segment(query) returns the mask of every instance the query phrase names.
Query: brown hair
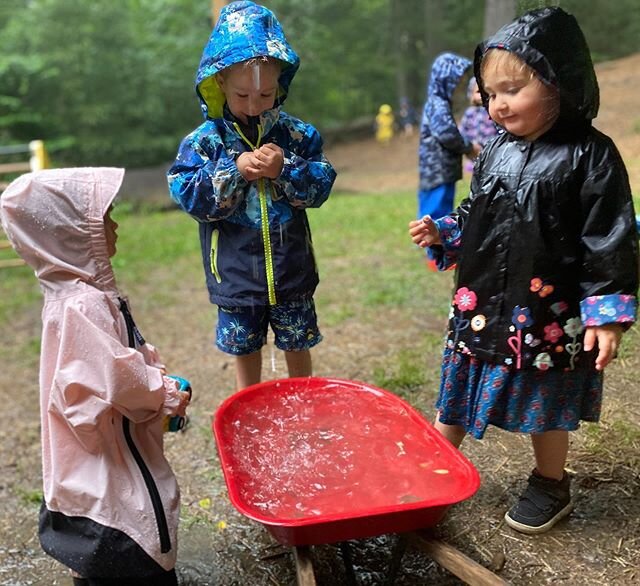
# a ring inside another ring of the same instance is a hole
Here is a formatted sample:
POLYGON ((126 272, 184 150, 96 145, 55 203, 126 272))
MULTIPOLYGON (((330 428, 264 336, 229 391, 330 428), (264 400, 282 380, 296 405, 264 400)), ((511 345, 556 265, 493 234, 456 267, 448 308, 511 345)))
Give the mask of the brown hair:
POLYGON ((510 51, 504 49, 494 48, 490 48, 483 56, 480 69, 481 77, 485 77, 486 71, 490 68, 494 71, 503 70, 514 76, 518 77, 523 76, 531 79, 536 76, 536 72, 522 60, 510 51))

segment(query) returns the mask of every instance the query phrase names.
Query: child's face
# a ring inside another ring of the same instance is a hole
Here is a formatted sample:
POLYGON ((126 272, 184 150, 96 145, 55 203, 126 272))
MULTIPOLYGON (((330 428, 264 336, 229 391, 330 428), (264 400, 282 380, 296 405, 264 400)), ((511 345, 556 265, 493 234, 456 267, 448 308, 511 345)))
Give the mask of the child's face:
POLYGON ((118 238, 117 234, 118 224, 111 217, 112 206, 110 206, 105 214, 104 219, 105 234, 106 238, 108 255, 111 259, 116 253, 116 243, 118 238))
POLYGON ((508 71, 503 67, 489 67, 483 76, 484 87, 489 97, 489 114, 494 121, 512 134, 529 141, 535 140, 552 127, 558 117, 559 109, 559 101, 556 91, 542 83, 536 76, 527 71, 508 71))
POLYGON ((247 118, 251 116, 257 116, 266 110, 273 108, 278 89, 279 67, 273 63, 265 62, 244 67, 240 66, 233 67, 217 77, 219 86, 225 95, 228 107, 233 115, 244 123, 247 123, 247 118))

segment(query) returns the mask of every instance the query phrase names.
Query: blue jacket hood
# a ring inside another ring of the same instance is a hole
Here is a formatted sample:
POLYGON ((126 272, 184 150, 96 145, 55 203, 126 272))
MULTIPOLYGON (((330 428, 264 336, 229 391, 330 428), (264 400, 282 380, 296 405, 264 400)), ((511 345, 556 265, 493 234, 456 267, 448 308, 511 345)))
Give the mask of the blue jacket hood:
POLYGON ((217 23, 204 50, 197 72, 195 84, 205 119, 222 117, 225 98, 214 77, 216 73, 235 64, 257 57, 272 57, 282 62, 278 94, 274 106, 280 106, 286 98, 290 84, 299 67, 300 59, 286 40, 283 29, 274 14, 266 8, 247 0, 231 2, 222 9, 217 23))
POLYGON ((428 87, 428 96, 432 96, 436 95, 450 102, 453 96, 454 92, 460 81, 472 64, 470 60, 452 53, 442 53, 435 58, 432 64, 428 87))

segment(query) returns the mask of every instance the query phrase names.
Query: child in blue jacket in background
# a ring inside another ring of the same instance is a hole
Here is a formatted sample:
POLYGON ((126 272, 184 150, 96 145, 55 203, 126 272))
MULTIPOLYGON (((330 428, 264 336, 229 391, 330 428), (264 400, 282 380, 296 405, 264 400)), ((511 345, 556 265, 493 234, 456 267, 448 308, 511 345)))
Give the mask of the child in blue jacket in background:
MULTIPOLYGON (((444 53, 436 57, 432 65, 427 92, 427 99, 424 105, 420 129, 419 153, 418 219, 428 216, 437 219, 452 212, 455 193, 455 182, 462 178, 462 155, 466 154, 470 159, 474 159, 480 151, 480 146, 462 135, 454 117, 452 104, 455 92, 460 88, 466 88, 467 73, 471 68, 471 61, 463 57, 450 53, 444 53)), ((432 270, 436 270, 434 261, 427 249, 427 264, 432 270)))
POLYGON ((314 127, 281 111, 300 60, 287 41, 277 19, 270 10, 249 1, 236 1, 224 7, 203 53, 196 78, 196 91, 206 120, 182 141, 176 160, 168 172, 169 193, 178 206, 198 221, 204 269, 211 302, 218 305, 216 343, 219 350, 236 356, 236 381, 238 389, 261 381, 262 350, 269 324, 274 332, 276 346, 284 351, 290 377, 312 375, 310 349, 321 340, 312 296, 319 281, 305 208, 321 206, 328 197, 337 174, 323 154, 321 135, 314 127))
POLYGON ((452 103, 456 89, 460 86, 466 89, 467 74, 471 67, 471 61, 452 53, 443 53, 433 61, 428 87, 428 95, 423 111, 420 131, 419 162, 418 219, 428 215, 435 220, 452 212, 455 192, 455 182, 462 177, 462 155, 465 154, 474 159, 481 147, 462 135, 454 118, 452 103))

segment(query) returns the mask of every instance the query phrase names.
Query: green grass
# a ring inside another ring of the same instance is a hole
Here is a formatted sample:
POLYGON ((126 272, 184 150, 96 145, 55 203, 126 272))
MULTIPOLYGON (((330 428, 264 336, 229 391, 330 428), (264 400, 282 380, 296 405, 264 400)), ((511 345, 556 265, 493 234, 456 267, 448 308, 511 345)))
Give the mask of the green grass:
MULTIPOLYGON (((12 317, 25 308, 37 304, 41 298, 41 294, 37 279, 34 277, 32 269, 23 265, 22 267, 16 267, 0 269, 0 274, 2 278, 0 280, 0 326, 10 322, 12 317)), ((5 259, 9 259, 16 258, 15 254, 9 254, 10 251, 5 250, 0 258, 5 259)))
POLYGON ((31 489, 17 488, 16 491, 19 497, 22 504, 27 505, 38 505, 42 504, 43 494, 42 490, 37 489, 35 490, 31 489))
MULTIPOLYGON (((372 195, 349 195, 335 194, 323 208, 309 211, 310 223, 322 282, 315 302, 324 322, 333 325, 364 311, 380 311, 387 307, 413 308, 417 311, 427 309, 442 315, 446 314, 449 291, 439 286, 425 291, 424 254, 411 243, 408 234, 408 222, 415 217, 415 195, 411 193, 372 195)), ((433 274, 433 281, 439 283, 443 281, 450 282, 450 277, 433 274)))

